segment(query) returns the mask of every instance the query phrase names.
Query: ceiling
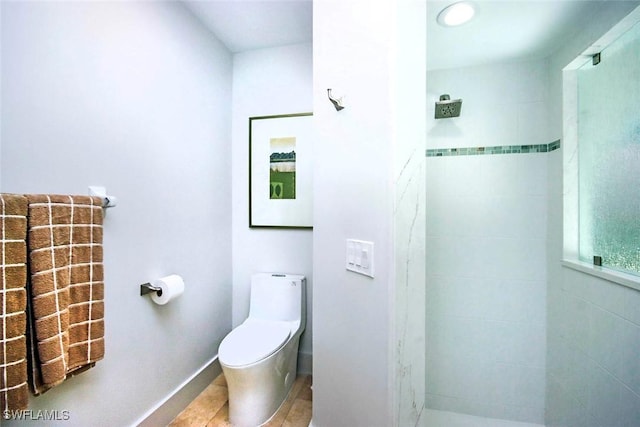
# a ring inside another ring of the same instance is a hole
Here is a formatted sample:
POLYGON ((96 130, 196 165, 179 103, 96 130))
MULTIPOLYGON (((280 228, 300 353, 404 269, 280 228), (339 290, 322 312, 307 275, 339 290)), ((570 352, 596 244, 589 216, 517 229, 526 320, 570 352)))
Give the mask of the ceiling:
MULTIPOLYGON (((487 63, 538 58, 546 57, 588 22, 606 1, 566 0, 511 0, 507 1, 473 0, 477 7, 476 17, 471 22, 455 28, 444 28, 436 23, 436 16, 444 7, 456 1, 427 0, 427 52, 429 69, 452 68, 487 63)), ((185 5, 234 53, 258 49, 312 41, 312 0, 184 0, 185 5)))
POLYGON ((567 39, 584 27, 605 2, 601 1, 569 0, 517 0, 503 1, 475 0, 476 14, 473 20, 458 27, 443 27, 436 22, 437 15, 445 7, 458 0, 447 1, 427 1, 427 69, 455 68, 485 63, 500 62, 539 58, 543 58, 554 52, 567 39))
POLYGON ((184 0, 183 2, 216 36, 233 53, 312 41, 312 0, 184 0))

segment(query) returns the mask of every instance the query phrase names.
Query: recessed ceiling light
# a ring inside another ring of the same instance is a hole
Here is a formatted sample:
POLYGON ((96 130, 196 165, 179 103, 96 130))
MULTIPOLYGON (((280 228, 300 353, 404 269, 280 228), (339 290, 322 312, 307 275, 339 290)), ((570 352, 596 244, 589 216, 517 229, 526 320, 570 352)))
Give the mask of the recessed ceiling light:
POLYGON ((471 2, 463 1, 449 5, 438 14, 437 21, 440 24, 447 27, 461 25, 472 19, 475 13, 475 7, 471 2))

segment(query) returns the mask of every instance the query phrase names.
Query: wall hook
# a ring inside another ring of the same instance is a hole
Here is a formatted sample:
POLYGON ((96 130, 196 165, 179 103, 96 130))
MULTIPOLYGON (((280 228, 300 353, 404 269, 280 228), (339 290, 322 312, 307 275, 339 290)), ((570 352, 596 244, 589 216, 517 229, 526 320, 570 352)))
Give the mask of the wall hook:
POLYGON ((332 97, 332 89, 327 89, 328 95, 329 100, 330 100, 338 112, 339 111, 343 109, 344 109, 343 100, 344 96, 339 98, 336 98, 332 97))

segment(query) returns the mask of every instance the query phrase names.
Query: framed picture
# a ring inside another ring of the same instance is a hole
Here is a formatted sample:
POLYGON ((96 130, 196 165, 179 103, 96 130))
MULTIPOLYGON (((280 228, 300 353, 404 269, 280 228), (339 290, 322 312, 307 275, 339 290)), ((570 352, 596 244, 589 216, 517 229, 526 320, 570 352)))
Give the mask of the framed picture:
POLYGON ((312 202, 313 198, 312 187, 312 112, 286 115, 249 117, 249 227, 286 228, 312 228, 312 202))

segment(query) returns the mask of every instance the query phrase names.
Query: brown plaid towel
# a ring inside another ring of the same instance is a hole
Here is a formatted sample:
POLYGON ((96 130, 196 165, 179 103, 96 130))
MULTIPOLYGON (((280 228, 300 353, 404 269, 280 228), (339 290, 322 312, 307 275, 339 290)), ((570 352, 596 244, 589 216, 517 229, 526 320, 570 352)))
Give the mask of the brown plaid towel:
POLYGON ((32 391, 37 395, 62 382, 68 376, 88 368, 104 357, 104 287, 103 276, 102 223, 103 215, 100 198, 87 196, 37 195, 27 195, 29 204, 28 227, 28 242, 30 269, 30 339, 31 379, 32 391))
POLYGON ((1 276, 0 291, 0 302, 1 306, 0 321, 0 407, 1 411, 27 409, 28 400, 26 346, 26 290, 27 270, 26 266, 27 254, 26 250, 27 212, 27 201, 25 197, 18 195, 0 194, 0 272, 1 276))

